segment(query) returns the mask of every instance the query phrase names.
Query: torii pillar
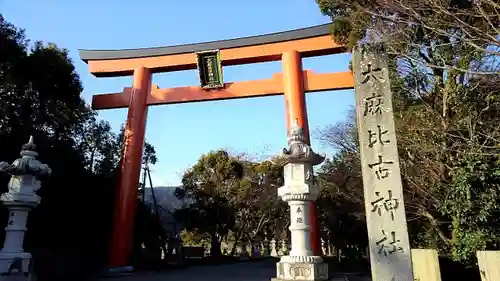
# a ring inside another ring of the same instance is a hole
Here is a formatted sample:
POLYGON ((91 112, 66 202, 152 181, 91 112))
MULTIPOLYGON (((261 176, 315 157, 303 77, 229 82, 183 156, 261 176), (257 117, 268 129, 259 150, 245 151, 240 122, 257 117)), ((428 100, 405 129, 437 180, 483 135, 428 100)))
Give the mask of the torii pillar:
MULTIPOLYGON (((310 136, 308 122, 306 102, 303 77, 302 60, 300 53, 296 51, 291 51, 283 53, 282 58, 283 77, 285 104, 286 121, 287 133, 295 121, 304 131, 304 136, 306 140, 306 144, 310 146, 310 136)), ((314 255, 321 256, 321 238, 317 215, 317 207, 315 201, 310 201, 309 205, 311 248, 314 255)))
POLYGON ((112 239, 110 246, 110 253, 109 264, 110 268, 121 268, 128 264, 132 249, 134 221, 137 201, 137 193, 140 176, 145 135, 148 107, 147 100, 151 91, 152 75, 150 70, 144 67, 134 69, 132 90, 130 94, 129 101, 127 120, 125 128, 123 154, 120 163, 117 190, 115 194, 115 209, 114 213, 112 239))

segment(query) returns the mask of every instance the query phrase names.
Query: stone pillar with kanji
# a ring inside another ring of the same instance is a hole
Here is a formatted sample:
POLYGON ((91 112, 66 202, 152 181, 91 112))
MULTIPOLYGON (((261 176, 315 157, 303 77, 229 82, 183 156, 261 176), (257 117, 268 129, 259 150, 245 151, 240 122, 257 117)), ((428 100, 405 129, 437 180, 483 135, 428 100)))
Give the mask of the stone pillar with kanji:
POLYGON ((9 211, 9 218, 7 226, 5 229, 5 238, 3 247, 0 251, 0 280, 23 280, 29 276, 32 272, 30 264, 32 257, 30 253, 24 251, 23 246, 23 242, 27 224, 28 212, 37 206, 40 201, 40 197, 35 193, 41 186, 39 178, 50 175, 51 169, 45 164, 43 164, 35 158, 38 154, 32 137, 31 136, 29 142, 23 146, 20 153, 21 157, 17 159, 11 164, 4 162, 0 162, 0 172, 6 173, 11 176, 8 186, 8 192, 1 195, 0 200, 9 211))
POLYGON ((389 280, 406 281, 414 281, 410 245, 403 196, 403 190, 395 125, 388 62, 388 58, 382 45, 364 45, 355 47, 353 54, 353 71, 356 82, 355 90, 356 94, 357 127, 360 147, 360 161, 363 181, 367 228, 372 276, 372 281, 385 281, 389 280))
POLYGON ((289 205, 290 211, 291 250, 288 255, 282 256, 280 260, 277 264, 277 280, 328 280, 328 266, 323 261, 321 257, 313 255, 311 247, 309 212, 309 201, 315 201, 319 194, 319 189, 315 183, 313 171, 313 166, 321 164, 324 161, 325 157, 314 152, 306 142, 304 131, 296 121, 288 132, 288 148, 284 149, 276 161, 284 166, 284 185, 278 189, 278 195, 289 205))

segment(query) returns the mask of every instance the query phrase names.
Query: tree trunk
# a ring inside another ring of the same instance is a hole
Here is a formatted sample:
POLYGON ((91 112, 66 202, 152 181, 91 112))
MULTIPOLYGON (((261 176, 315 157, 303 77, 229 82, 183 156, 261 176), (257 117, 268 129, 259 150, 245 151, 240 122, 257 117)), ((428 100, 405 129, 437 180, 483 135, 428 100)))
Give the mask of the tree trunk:
POLYGON ((221 249, 221 243, 218 238, 216 233, 213 233, 211 236, 211 241, 210 256, 214 257, 218 257, 222 256, 221 249))
POLYGON ((240 230, 236 233, 234 241, 230 254, 232 256, 234 256, 236 253, 237 246, 239 242, 242 232, 242 230, 240 230))

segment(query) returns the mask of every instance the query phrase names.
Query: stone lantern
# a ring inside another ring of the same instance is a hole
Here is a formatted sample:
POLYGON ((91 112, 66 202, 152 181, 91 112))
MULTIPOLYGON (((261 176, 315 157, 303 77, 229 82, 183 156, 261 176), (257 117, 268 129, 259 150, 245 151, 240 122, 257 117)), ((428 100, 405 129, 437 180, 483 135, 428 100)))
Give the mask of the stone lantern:
POLYGON ((314 152, 306 142, 303 128, 299 127, 296 121, 290 129, 288 133, 288 148, 285 148, 275 162, 284 166, 284 186, 278 188, 278 194, 290 207, 291 250, 288 255, 282 256, 280 260, 277 264, 277 280, 328 280, 328 265, 324 262, 320 256, 314 256, 311 248, 309 208, 309 201, 315 201, 319 194, 319 189, 315 184, 313 170, 313 166, 321 164, 324 161, 325 157, 314 152))
POLYGON ((0 171, 12 175, 8 184, 8 192, 1 195, 0 200, 9 211, 9 218, 7 227, 5 229, 5 239, 3 247, 0 251, 0 280, 19 280, 12 276, 27 276, 31 273, 29 267, 32 257, 30 253, 24 252, 23 245, 24 235, 26 231, 28 212, 39 204, 41 198, 35 193, 40 187, 40 176, 50 175, 51 169, 46 165, 35 159, 38 154, 32 137, 30 137, 29 142, 23 145, 20 153, 21 158, 16 159, 12 164, 5 162, 0 162, 0 171))

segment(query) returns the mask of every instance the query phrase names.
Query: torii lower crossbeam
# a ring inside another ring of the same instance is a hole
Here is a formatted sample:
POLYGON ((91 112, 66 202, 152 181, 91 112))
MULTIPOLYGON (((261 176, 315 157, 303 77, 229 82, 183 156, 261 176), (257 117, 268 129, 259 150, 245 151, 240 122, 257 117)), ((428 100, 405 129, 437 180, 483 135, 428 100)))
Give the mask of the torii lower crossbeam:
MULTIPOLYGON (((173 88, 160 89, 155 85, 152 86, 151 92, 147 97, 147 106, 155 105, 185 103, 208 101, 258 97, 280 95, 284 94, 283 73, 275 74, 271 79, 256 80, 248 81, 225 83, 225 88, 213 91, 207 91, 198 86, 177 87, 173 88)), ((303 74, 304 88, 305 92, 314 92, 332 90, 352 89, 354 81, 351 72, 346 72, 319 74, 306 70, 303 74)), ((94 95, 92 101, 92 108, 98 110, 106 109, 125 108, 129 106, 130 97, 133 88, 127 87, 120 93, 102 94, 94 95)))

